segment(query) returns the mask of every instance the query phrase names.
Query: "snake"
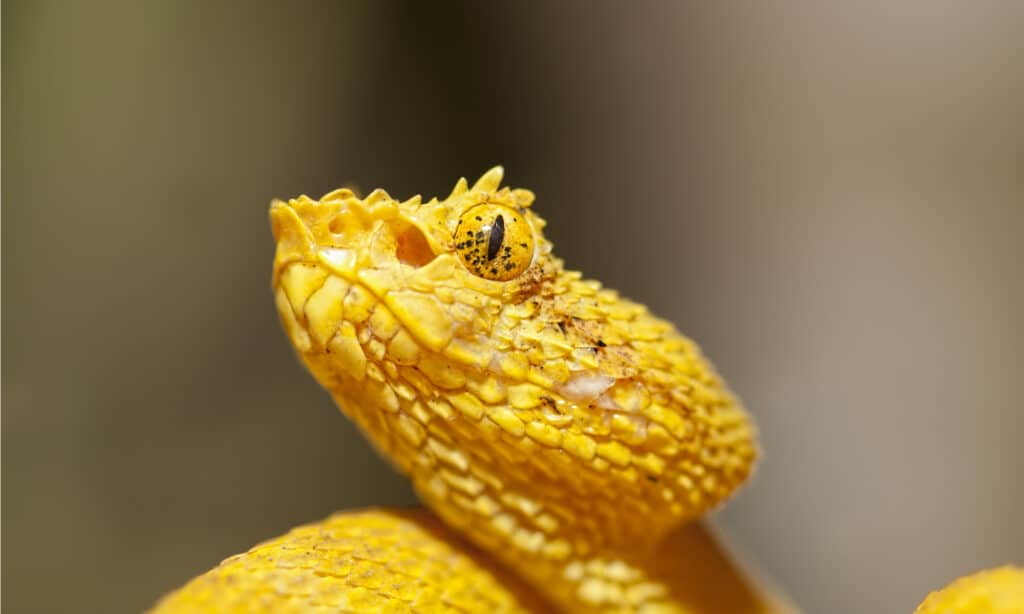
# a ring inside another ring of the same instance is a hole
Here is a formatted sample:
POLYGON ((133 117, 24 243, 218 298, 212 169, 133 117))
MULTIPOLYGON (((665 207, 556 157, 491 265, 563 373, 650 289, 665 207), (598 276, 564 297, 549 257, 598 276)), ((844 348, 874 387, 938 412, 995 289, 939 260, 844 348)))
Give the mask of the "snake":
MULTIPOLYGON (((363 197, 344 187, 320 197, 272 201, 269 214, 276 244, 271 287, 281 323, 302 364, 387 461, 409 478, 424 508, 350 510, 295 529, 232 557, 159 600, 152 612, 569 612, 706 613, 798 611, 782 592, 739 561, 705 517, 724 504, 753 473, 759 457, 758 433, 749 413, 694 342, 643 306, 569 268, 555 255, 529 190, 504 186, 500 165, 471 184, 461 178, 446 198, 396 200, 380 188, 363 197)), ((956 596, 1000 586, 1024 602, 1022 572, 1012 569, 949 587, 956 596)))

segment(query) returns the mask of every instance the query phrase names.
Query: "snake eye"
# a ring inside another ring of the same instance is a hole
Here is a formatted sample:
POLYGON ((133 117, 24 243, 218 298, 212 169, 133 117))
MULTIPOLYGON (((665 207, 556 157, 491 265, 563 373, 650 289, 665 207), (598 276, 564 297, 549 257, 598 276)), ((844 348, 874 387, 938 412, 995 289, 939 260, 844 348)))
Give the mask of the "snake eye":
POLYGON ((474 275, 494 281, 507 281, 521 274, 533 262, 534 242, 532 230, 524 217, 510 208, 498 205, 482 204, 471 208, 462 215, 455 232, 455 247, 465 265, 474 275))

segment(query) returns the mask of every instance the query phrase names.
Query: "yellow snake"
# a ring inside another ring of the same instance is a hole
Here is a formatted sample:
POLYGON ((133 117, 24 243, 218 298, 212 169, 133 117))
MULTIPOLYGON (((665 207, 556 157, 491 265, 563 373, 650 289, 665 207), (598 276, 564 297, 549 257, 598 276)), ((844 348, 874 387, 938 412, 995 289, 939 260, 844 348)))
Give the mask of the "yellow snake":
MULTIPOLYGON (((694 343, 643 307, 564 267, 543 235, 544 221, 533 211, 533 193, 501 186, 503 171, 497 166, 471 186, 462 178, 447 199, 397 201, 379 189, 362 198, 343 188, 315 200, 305 197, 272 203, 270 215, 277 246, 273 272, 274 297, 285 329, 304 365, 387 459, 408 476, 430 510, 368 510, 338 514, 237 554, 158 602, 155 612, 783 612, 793 608, 743 571, 698 518, 725 501, 750 475, 757 456, 756 431, 744 410, 694 343)), ((1019 572, 1011 569, 1007 586, 1022 594, 1019 572)))

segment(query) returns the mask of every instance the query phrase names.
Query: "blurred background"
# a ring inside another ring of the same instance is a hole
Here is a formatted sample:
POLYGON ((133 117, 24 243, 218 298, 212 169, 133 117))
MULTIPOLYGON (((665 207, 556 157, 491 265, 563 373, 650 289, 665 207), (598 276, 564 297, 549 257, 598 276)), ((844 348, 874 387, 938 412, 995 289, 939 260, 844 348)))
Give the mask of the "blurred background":
POLYGON ((268 288, 273 245, 265 212, 271 197, 323 193, 342 184, 387 188, 394 196, 445 195, 456 180, 502 162, 512 185, 533 188, 558 252, 572 266, 649 305, 699 341, 750 407, 762 430, 765 455, 757 477, 718 516, 737 544, 809 612, 910 612, 928 591, 975 569, 1024 559, 1024 463, 1021 386, 1024 376, 1024 4, 1011 2, 947 3, 572 3, 495 6, 475 3, 7 2, 2 3, 3 605, 11 612, 134 612, 231 553, 340 508, 411 503, 411 489, 380 460, 296 361, 279 327, 268 288))

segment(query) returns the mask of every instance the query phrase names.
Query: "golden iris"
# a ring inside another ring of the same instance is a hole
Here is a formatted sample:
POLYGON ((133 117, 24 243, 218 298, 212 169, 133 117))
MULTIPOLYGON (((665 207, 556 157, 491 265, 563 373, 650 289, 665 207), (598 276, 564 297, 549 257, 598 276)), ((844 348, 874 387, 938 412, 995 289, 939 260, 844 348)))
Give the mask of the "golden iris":
POLYGON ((482 204, 471 208, 461 216, 454 236, 456 249, 466 267, 476 276, 495 281, 506 281, 516 277, 529 267, 533 259, 534 241, 532 230, 524 217, 511 208, 493 204, 482 204))

